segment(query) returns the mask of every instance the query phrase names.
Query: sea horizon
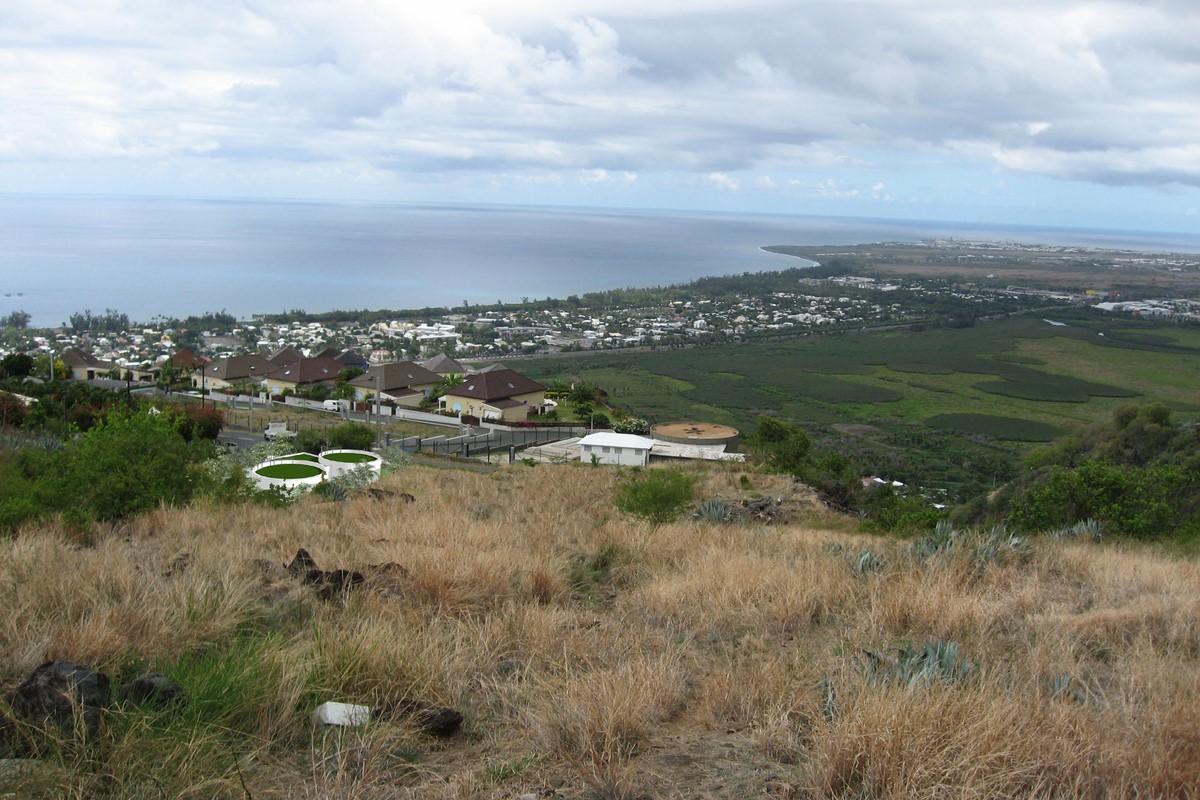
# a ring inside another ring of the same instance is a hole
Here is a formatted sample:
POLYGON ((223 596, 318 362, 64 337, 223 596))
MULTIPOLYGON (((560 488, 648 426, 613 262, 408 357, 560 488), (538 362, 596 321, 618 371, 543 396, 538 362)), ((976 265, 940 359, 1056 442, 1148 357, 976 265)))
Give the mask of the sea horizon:
POLYGON ((784 269, 802 264, 797 258, 762 251, 766 245, 843 245, 953 238, 1142 252, 1200 253, 1200 234, 937 221, 708 211, 234 198, 19 195, 0 195, 0 314, 26 310, 34 327, 57 327, 78 311, 114 309, 137 322, 224 310, 241 319, 299 309, 311 312, 414 309, 517 302, 613 289, 674 285, 712 276, 784 269))

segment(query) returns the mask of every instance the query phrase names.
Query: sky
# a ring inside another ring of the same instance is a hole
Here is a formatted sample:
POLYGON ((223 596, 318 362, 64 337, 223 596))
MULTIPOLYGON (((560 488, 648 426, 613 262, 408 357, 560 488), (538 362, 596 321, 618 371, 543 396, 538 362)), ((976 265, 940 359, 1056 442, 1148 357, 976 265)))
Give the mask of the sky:
POLYGON ((1127 230, 1200 232, 1200 2, 1182 0, 435 0, 6 0, 0 13, 0 193, 245 197, 673 209, 1024 224, 1127 230))

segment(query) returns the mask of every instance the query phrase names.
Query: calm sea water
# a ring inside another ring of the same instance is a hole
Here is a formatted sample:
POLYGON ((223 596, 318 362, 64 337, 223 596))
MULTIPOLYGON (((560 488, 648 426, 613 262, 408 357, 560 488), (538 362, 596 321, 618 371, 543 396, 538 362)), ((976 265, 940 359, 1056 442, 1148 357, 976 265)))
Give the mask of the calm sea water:
POLYGON ((1200 252, 1200 239, 1185 235, 977 226, 948 223, 701 213, 489 207, 164 199, 40 198, 0 196, 0 314, 25 309, 38 326, 57 326, 75 311, 117 309, 135 320, 226 310, 238 316, 295 309, 400 309, 566 296, 595 290, 674 284, 705 276, 778 269, 797 265, 797 260, 759 250, 769 244, 844 244, 883 241, 913 241, 938 236, 1164 251, 1200 252))

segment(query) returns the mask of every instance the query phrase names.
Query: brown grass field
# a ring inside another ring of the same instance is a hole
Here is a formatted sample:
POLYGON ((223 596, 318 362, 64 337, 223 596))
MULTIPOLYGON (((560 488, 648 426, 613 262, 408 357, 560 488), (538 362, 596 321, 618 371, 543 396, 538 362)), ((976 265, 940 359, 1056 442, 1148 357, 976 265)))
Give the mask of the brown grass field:
POLYGON ((732 467, 705 471, 697 498, 786 497, 792 513, 786 524, 677 522, 657 529, 614 510, 615 473, 607 468, 518 464, 487 475, 410 466, 381 485, 417 497, 410 505, 363 495, 339 503, 307 498, 282 511, 259 506, 167 509, 81 537, 52 526, 24 530, 0 544, 0 674, 4 695, 45 659, 64 658, 121 677, 154 667, 179 679, 194 697, 184 710, 113 709, 87 743, 68 733, 20 729, 29 760, 0 771, 0 797, 57 798, 801 798, 1187 798, 1200 794, 1200 572, 1195 561, 1118 543, 1036 538, 982 565, 963 552, 921 562, 909 555, 908 542, 856 535, 853 523, 823 512, 787 479, 732 467), (899 683, 865 669, 872 657, 940 638, 978 667, 964 680, 899 683), (368 571, 366 585, 326 601, 279 568, 302 546, 326 569, 396 563, 405 569, 368 571), (461 731, 446 740, 421 734, 408 718, 378 712, 411 700, 455 707, 466 716, 461 731), (377 717, 364 728, 313 730, 307 716, 325 699, 371 704, 377 717), (866 546, 884 557, 880 571, 855 572, 856 557, 866 546))

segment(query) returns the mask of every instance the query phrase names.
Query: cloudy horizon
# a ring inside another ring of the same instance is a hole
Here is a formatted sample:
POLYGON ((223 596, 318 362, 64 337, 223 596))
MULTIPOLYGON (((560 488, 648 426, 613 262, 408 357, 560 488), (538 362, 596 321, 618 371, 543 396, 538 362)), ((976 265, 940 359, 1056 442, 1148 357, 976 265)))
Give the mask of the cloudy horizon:
POLYGON ((686 4, 599 0, 447 0, 430 7, 380 0, 166 2, 162 0, 19 0, 0 22, 0 192, 484 203, 707 210, 1197 232, 1200 222, 1200 8, 1180 0, 1150 2, 902 0, 696 0, 686 4))

